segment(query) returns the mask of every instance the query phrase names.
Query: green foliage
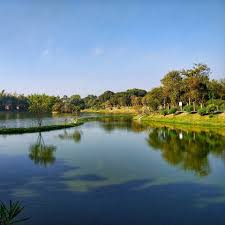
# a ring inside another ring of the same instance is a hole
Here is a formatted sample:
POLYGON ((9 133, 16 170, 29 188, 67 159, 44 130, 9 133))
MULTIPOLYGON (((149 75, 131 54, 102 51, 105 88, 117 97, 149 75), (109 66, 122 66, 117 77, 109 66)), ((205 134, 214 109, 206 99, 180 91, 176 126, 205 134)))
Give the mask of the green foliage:
POLYGON ((33 94, 28 97, 29 105, 29 111, 35 115, 37 119, 38 125, 41 126, 42 124, 42 120, 43 114, 50 112, 51 112, 53 104, 53 98, 47 95, 43 94, 33 94))
POLYGON ((168 114, 175 114, 177 112, 177 108, 171 108, 170 110, 169 108, 168 114))
POLYGON ((27 111, 28 109, 28 98, 23 95, 17 95, 16 93, 14 94, 6 93, 5 90, 2 90, 0 93, 0 111, 27 111))
POLYGON ((107 101, 111 99, 110 98, 115 94, 111 91, 107 91, 105 92, 101 95, 98 97, 99 101, 102 103, 107 101))
POLYGON ((206 109, 207 109, 207 113, 209 114, 213 114, 217 109, 217 107, 213 104, 209 104, 211 105, 208 105, 206 109))
POLYGON ((138 89, 134 88, 135 89, 129 89, 125 92, 130 96, 143 97, 148 93, 146 91, 142 89, 138 89))
POLYGON ((154 88, 149 92, 148 93, 144 98, 143 96, 142 103, 142 104, 148 106, 153 111, 157 111, 158 109, 163 103, 164 98, 163 97, 163 91, 162 87, 158 87, 160 88, 154 88))
POLYGON ((161 111, 160 109, 160 114, 165 116, 169 114, 168 110, 166 109, 162 109, 161 111))
POLYGON ((186 112, 190 113, 191 112, 194 110, 193 106, 189 105, 185 105, 187 106, 184 106, 183 110, 186 112))
POLYGON ((165 75, 161 81, 161 82, 163 86, 163 94, 166 99, 170 102, 171 102, 172 105, 176 105, 180 98, 182 93, 182 79, 180 71, 171 71, 165 75))
POLYGON ((209 102, 208 100, 206 104, 207 106, 212 104, 216 106, 218 109, 218 110, 223 111, 225 111, 225 100, 219 99, 210 99, 209 102))
POLYGON ((209 83, 209 78, 210 70, 208 66, 204 64, 195 64, 193 68, 192 69, 184 70, 182 72, 183 77, 184 93, 184 97, 188 103, 195 102, 199 104, 204 104, 208 97, 208 93, 209 93, 208 89, 209 83))
POLYGON ((24 208, 19 201, 14 203, 15 202, 10 201, 8 206, 2 202, 0 202, 0 224, 3 225, 12 225, 16 223, 25 222, 23 221, 28 220, 28 218, 18 219, 16 218, 20 215, 24 208))
POLYGON ((207 110, 204 106, 203 108, 198 109, 198 114, 200 114, 202 116, 207 115, 207 110))

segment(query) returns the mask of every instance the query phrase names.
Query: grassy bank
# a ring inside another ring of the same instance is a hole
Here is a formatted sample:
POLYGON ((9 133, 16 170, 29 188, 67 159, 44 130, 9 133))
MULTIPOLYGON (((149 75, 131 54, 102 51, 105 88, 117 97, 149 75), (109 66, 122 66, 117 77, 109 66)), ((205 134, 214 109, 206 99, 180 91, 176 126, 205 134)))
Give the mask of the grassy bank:
POLYGON ((179 124, 196 125, 225 127, 225 113, 216 114, 212 116, 208 115, 202 116, 196 113, 197 114, 182 113, 178 115, 171 114, 169 115, 164 116, 159 114, 160 113, 156 113, 146 116, 148 115, 144 116, 137 115, 137 109, 135 109, 131 107, 124 107, 120 108, 104 109, 99 110, 87 109, 82 112, 92 113, 111 114, 119 114, 123 115, 128 114, 135 116, 132 118, 135 120, 139 120, 143 122, 153 122, 151 121, 166 123, 179 124))
POLYGON ((79 126, 83 124, 83 122, 79 121, 78 123, 74 123, 58 125, 53 125, 38 127, 19 128, 1 128, 0 130, 0 134, 21 134, 28 133, 43 132, 56 130, 68 128, 79 126))
POLYGON ((182 113, 178 115, 169 115, 165 116, 157 114, 154 114, 146 116, 138 116, 138 115, 134 117, 135 120, 139 120, 145 122, 159 122, 177 124, 183 124, 194 125, 209 126, 224 127, 225 129, 225 113, 218 114, 211 116, 208 115, 202 116, 198 114, 194 114, 182 113))

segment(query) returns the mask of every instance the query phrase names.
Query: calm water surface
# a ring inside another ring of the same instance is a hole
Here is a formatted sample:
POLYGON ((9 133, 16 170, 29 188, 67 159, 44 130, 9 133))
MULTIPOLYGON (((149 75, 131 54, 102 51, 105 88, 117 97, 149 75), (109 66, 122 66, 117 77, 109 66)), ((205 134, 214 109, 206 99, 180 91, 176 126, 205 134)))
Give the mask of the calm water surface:
MULTIPOLYGON (((7 112, 9 113, 1 112, 0 113, 0 128, 9 128, 30 127, 37 126, 37 121, 34 116, 30 113, 27 112, 21 113, 7 112)), ((72 114, 47 114, 43 116, 43 120, 42 124, 45 125, 61 124, 70 122, 70 121, 75 117, 70 115, 72 114)), ((82 112, 81 117, 90 117, 96 115, 94 114, 89 113, 87 114, 83 113, 82 112)), ((101 116, 101 114, 98 114, 98 116, 101 116)))
POLYGON ((16 200, 22 201, 25 208, 24 215, 31 218, 26 224, 35 225, 72 225, 76 224, 89 225, 152 225, 225 225, 225 137, 215 132, 194 131, 183 129, 177 129, 155 126, 145 126, 127 121, 106 121, 90 122, 79 127, 49 132, 19 135, 0 136, 0 201, 16 200))

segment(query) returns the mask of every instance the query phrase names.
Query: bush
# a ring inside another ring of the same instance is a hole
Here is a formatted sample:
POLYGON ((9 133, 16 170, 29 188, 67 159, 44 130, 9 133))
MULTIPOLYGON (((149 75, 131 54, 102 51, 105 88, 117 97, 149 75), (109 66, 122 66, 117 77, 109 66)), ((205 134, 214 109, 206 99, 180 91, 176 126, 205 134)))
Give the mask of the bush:
POLYGON ((168 115, 168 110, 164 109, 160 111, 160 114, 165 116, 168 115))
POLYGON ((198 115, 199 114, 202 116, 207 115, 207 110, 204 106, 202 109, 201 107, 198 111, 198 115))
POLYGON ((217 107, 213 104, 211 104, 207 106, 207 111, 209 114, 213 114, 217 109, 217 107))
POLYGON ((183 110, 186 112, 190 112, 189 113, 193 111, 193 106, 189 105, 185 105, 187 106, 184 106, 183 110))
POLYGON ((219 111, 225 111, 225 100, 217 99, 212 99, 206 102, 208 103, 205 104, 209 105, 213 105, 212 104, 216 106, 218 106, 219 111))
POLYGON ((177 110, 176 108, 172 108, 167 112, 170 114, 175 114, 177 110))

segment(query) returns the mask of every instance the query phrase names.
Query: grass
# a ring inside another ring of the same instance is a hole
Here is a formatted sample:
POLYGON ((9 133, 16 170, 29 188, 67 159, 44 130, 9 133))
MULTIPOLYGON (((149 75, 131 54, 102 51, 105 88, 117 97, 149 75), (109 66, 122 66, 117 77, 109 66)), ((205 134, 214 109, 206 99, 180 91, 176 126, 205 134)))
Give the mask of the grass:
POLYGON ((137 120, 152 122, 159 122, 177 124, 183 124, 196 125, 211 126, 224 127, 225 129, 225 113, 217 114, 216 114, 212 116, 208 115, 202 116, 198 114, 194 114, 182 113, 181 114, 175 115, 169 115, 165 116, 157 114, 147 115, 149 116, 145 116, 139 117, 141 116, 135 116, 134 119, 137 120))
POLYGON ((134 107, 121 107, 120 109, 116 108, 108 109, 103 109, 99 110, 89 109, 84 110, 84 112, 93 113, 111 114, 114 115, 120 114, 121 115, 132 115, 134 120, 139 120, 140 116, 141 117, 140 121, 151 121, 167 123, 178 124, 198 125, 205 126, 210 126, 225 127, 225 113, 216 114, 212 115, 208 115, 202 116, 196 113, 195 114, 185 113, 179 113, 176 115, 172 114, 164 116, 159 114, 160 113, 154 113, 150 115, 141 116, 136 112, 139 110, 132 108, 134 107))
POLYGON ((79 121, 78 123, 74 123, 58 125, 51 125, 39 127, 35 127, 21 128, 0 128, 0 134, 21 134, 28 133, 45 132, 55 130, 63 129, 68 128, 79 126, 83 124, 83 122, 79 121))

